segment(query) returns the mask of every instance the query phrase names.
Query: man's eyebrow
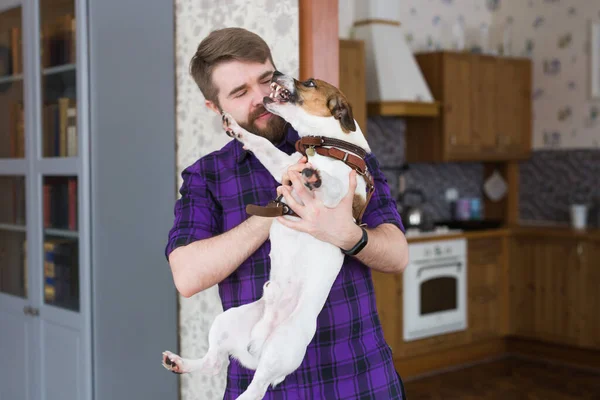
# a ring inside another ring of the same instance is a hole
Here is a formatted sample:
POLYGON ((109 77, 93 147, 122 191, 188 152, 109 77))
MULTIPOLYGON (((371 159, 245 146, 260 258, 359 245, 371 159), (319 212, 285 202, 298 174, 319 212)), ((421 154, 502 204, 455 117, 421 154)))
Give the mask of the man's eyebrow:
POLYGON ((244 83, 244 84, 238 86, 233 89, 229 92, 228 97, 229 97, 238 92, 246 88, 247 86, 248 85, 244 83))
MULTIPOLYGON (((229 97, 242 90, 246 88, 247 84, 244 83, 234 88, 229 92, 228 97, 229 97)), ((259 77, 258 80, 261 81, 274 73, 275 72, 271 70, 263 72, 259 77)))
POLYGON ((262 74, 260 75, 259 80, 260 81, 261 81, 265 78, 266 78, 274 73, 274 71, 270 70, 272 71, 266 71, 262 74))

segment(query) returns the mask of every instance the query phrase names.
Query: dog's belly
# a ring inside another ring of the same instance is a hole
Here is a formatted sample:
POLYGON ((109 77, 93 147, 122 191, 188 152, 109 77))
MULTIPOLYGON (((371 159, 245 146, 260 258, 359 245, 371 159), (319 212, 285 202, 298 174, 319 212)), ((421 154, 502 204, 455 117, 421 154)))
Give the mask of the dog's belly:
POLYGON ((294 305, 290 311, 316 317, 321 310, 328 296, 332 285, 340 271, 344 257, 339 248, 329 243, 321 241, 306 233, 293 230, 282 225, 278 221, 273 221, 270 238, 271 242, 271 265, 270 280, 277 283, 285 297, 286 292, 289 298, 285 305, 294 305))

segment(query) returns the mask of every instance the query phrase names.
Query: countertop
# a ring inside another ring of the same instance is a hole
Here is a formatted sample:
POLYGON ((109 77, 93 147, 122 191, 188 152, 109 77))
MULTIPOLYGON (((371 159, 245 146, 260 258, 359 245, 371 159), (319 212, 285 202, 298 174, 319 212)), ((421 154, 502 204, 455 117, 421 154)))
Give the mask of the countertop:
POLYGON ((407 237, 408 243, 412 243, 453 239, 461 238, 470 239, 476 239, 494 237, 502 237, 511 235, 516 236, 532 236, 577 238, 587 240, 600 241, 600 229, 596 228, 590 228, 583 230, 577 230, 565 225, 550 223, 534 223, 524 222, 517 225, 492 229, 488 229, 465 231, 461 232, 419 237, 420 236, 411 237, 407 237))

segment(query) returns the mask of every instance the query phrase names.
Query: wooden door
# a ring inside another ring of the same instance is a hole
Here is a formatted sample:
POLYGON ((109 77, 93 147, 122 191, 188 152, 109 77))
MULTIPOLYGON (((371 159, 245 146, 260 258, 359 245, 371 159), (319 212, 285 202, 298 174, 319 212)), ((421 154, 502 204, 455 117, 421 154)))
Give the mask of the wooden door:
POLYGON ((447 160, 473 159, 473 155, 479 151, 480 145, 474 140, 472 124, 471 93, 473 89, 472 62, 474 56, 470 54, 456 53, 443 53, 443 89, 444 93, 443 108, 443 134, 447 160))
POLYGON ((532 125, 531 74, 531 61, 523 59, 514 59, 498 58, 496 74, 496 139, 497 143, 496 154, 500 157, 506 159, 518 159, 527 157, 531 151, 532 125))
POLYGON ((500 332, 502 305, 500 301, 502 264, 502 238, 485 238, 483 239, 468 239, 468 246, 468 330, 471 342, 498 337, 500 332))
POLYGON ((352 40, 340 40, 339 57, 339 87, 346 97, 351 106, 353 115, 361 130, 366 137, 367 129, 366 86, 366 65, 364 45, 364 41, 352 40))
POLYGON ((582 266, 582 243, 578 240, 566 237, 554 238, 541 237, 515 237, 512 243, 510 266, 510 289, 511 333, 523 337, 561 344, 572 345, 580 345, 581 340, 582 318, 581 306, 585 300, 586 274, 582 266))
POLYGON ((578 297, 580 325, 580 344, 585 347, 590 347, 600 349, 600 242, 589 240, 580 245, 577 249, 582 260, 581 267, 581 275, 583 278, 583 288, 578 297))
POLYGON ((496 87, 497 62, 496 57, 488 56, 474 56, 471 65, 471 72, 473 87, 471 91, 471 127, 472 131, 471 138, 474 147, 480 148, 482 153, 477 155, 482 159, 491 156, 495 151, 497 144, 497 132, 496 128, 497 120, 497 98, 495 94, 496 87))

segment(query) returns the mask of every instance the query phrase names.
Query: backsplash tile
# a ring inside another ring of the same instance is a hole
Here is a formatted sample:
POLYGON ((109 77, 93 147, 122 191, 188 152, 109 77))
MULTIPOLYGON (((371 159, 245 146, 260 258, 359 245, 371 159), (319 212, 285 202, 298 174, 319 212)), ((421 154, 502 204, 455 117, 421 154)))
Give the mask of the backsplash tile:
MULTIPOLYGON (((451 212, 449 204, 445 201, 445 191, 450 188, 457 188, 460 197, 477 197, 482 198, 483 172, 483 165, 479 163, 468 163, 417 163, 409 165, 409 170, 404 173, 405 179, 405 188, 420 189, 424 194, 426 202, 424 209, 430 213, 435 220, 446 220, 451 218, 451 212)), ((377 158, 387 179, 393 196, 397 199, 398 195, 399 177, 398 167, 404 164, 405 158, 405 135, 406 125, 403 119, 391 117, 369 117, 367 124, 367 137, 373 153, 377 158)))
POLYGON ((584 203, 591 206, 589 224, 593 226, 599 226, 598 211, 600 196, 600 150, 590 149, 588 150, 553 151, 540 151, 534 152, 530 160, 525 161, 520 164, 520 215, 523 220, 534 221, 551 221, 568 223, 570 219, 569 212, 569 206, 573 203, 584 203))
MULTIPOLYGON (((582 202, 590 205, 589 225, 600 226, 600 150, 589 149, 585 150, 537 151, 532 153, 531 159, 520 163, 520 219, 530 221, 569 223, 569 204, 577 202, 582 202)), ((417 163, 409 165, 409 170, 405 172, 405 188, 414 188, 423 191, 427 203, 424 208, 437 220, 445 220, 451 218, 451 210, 445 199, 445 191, 450 188, 457 188, 460 197, 478 197, 483 199, 483 164, 476 162, 461 162, 459 163, 417 163)), ((393 196, 398 199, 398 188, 399 168, 405 162, 405 122, 402 118, 386 117, 369 117, 367 124, 367 136, 372 150, 378 160, 387 179, 393 196)))

